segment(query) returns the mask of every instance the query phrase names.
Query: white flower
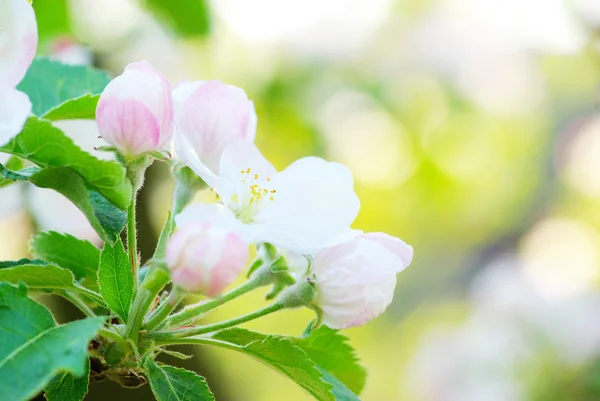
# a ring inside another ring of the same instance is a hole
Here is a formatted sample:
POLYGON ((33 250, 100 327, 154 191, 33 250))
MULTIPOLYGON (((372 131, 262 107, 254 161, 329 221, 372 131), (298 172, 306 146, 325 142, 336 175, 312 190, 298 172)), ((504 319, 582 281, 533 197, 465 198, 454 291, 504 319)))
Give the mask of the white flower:
POLYGON ((316 286, 317 294, 313 303, 322 311, 324 324, 335 329, 344 329, 364 324, 383 313, 392 301, 396 282, 396 274, 403 270, 411 263, 414 249, 401 240, 382 233, 370 233, 361 235, 342 244, 319 251, 313 259, 308 277, 316 286))
POLYGON ((24 76, 35 55, 38 40, 36 18, 32 7, 27 0, 0 0, 0 60, 0 146, 6 144, 21 131, 27 118, 31 111, 31 104, 27 95, 15 89, 24 76))
POLYGON ((227 146, 222 155, 218 175, 199 162, 187 164, 221 197, 223 205, 211 204, 191 205, 175 218, 177 225, 182 226, 194 221, 217 223, 231 227, 248 242, 268 242, 285 249, 302 254, 312 253, 325 246, 340 243, 358 234, 349 228, 359 211, 359 201, 353 189, 352 173, 342 165, 314 157, 303 158, 293 163, 282 172, 277 172, 252 143, 245 141, 236 141, 227 146))

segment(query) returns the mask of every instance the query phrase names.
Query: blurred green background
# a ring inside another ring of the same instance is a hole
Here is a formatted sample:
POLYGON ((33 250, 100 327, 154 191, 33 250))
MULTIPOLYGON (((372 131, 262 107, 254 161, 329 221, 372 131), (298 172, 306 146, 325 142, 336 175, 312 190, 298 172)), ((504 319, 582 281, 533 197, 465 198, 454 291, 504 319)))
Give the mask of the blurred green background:
MULTIPOLYGON (((347 164, 353 172, 362 207, 354 228, 397 235, 415 247, 415 258, 409 269, 399 275, 396 296, 386 314, 368 325, 346 331, 370 373, 362 400, 455 401, 600 400, 600 92, 600 3, 596 0, 301 0, 34 0, 41 35, 38 53, 76 64, 90 63, 118 75, 127 63, 146 59, 163 72, 174 85, 180 81, 218 79, 244 88, 256 106, 259 119, 257 144, 280 170, 299 157, 315 155, 347 164)), ((292 382, 245 356, 214 349, 187 349, 199 355, 185 365, 206 375, 219 401, 306 400, 311 398, 292 382)), ((93 238, 93 232, 69 204, 40 190, 14 186, 0 192, 1 201, 8 204, 0 218, 0 257, 10 259, 27 256, 27 238, 37 228, 59 230, 93 238)), ((141 204, 142 253, 149 256, 169 206, 172 182, 165 165, 151 168, 141 204)), ((299 335, 312 315, 307 310, 272 315, 248 325, 255 330, 299 335)), ((149 389, 123 390, 110 383, 93 384, 89 400, 150 400, 149 389)), ((220 319, 262 306, 264 294, 258 292, 212 314, 210 319, 220 319)), ((93 125, 82 123, 64 129, 84 142, 95 135, 93 125)), ((54 300, 48 300, 65 318, 75 312, 54 300)))

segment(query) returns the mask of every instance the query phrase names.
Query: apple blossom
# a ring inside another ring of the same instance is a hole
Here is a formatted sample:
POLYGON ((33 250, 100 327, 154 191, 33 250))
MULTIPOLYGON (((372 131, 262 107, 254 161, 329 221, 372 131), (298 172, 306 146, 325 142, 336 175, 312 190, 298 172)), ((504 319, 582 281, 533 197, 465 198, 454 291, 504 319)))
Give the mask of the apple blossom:
POLYGON ((413 249, 401 240, 382 233, 363 234, 342 244, 321 250, 314 256, 307 277, 316 287, 317 295, 312 304, 321 311, 324 324, 335 329, 343 329, 361 325, 378 316, 388 307, 392 300, 396 283, 396 274, 405 269, 412 261, 413 249))
POLYGON ((239 138, 253 143, 256 133, 257 119, 253 104, 242 89, 219 81, 193 82, 187 82, 180 84, 173 92, 174 113, 177 130, 175 137, 175 151, 187 163, 202 163, 212 171, 218 173, 221 154, 227 145, 233 141, 239 138))
POLYGON ((189 206, 175 218, 179 227, 195 221, 206 221, 226 226, 237 232, 248 242, 268 242, 290 251, 303 254, 312 253, 324 246, 342 242, 356 235, 355 231, 349 228, 359 211, 359 201, 353 189, 352 173, 343 165, 314 157, 303 158, 293 163, 282 172, 278 172, 262 155, 255 145, 249 142, 238 140, 225 148, 220 161, 219 175, 197 164, 189 165, 220 196, 223 204, 196 204, 189 206))
POLYGON ((21 131, 26 120, 31 111, 32 106, 28 96, 24 93, 15 89, 24 76, 35 55, 38 40, 36 18, 32 7, 27 0, 0 0, 2 12, 0 16, 0 146, 4 145, 21 131))
POLYGON ((101 96, 97 107, 96 118, 99 130, 104 140, 115 147, 126 156, 136 156, 151 151, 162 150, 171 137, 174 129, 173 112, 170 84, 162 74, 153 68, 150 63, 143 61, 130 64, 125 69, 124 73, 111 81, 107 86, 101 96))
POLYGON ((174 283, 185 290, 213 297, 218 295, 237 278, 244 268, 248 259, 248 247, 238 235, 220 227, 205 223, 189 224, 175 233, 168 244, 166 257, 167 265, 171 271, 172 279, 174 283))

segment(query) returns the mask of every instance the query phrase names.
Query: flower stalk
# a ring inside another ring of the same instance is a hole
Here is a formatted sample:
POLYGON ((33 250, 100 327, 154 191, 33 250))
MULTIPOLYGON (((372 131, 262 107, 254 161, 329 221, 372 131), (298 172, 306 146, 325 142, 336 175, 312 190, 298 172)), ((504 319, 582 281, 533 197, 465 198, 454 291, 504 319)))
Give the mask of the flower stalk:
POLYGON ((174 287, 172 291, 169 295, 149 317, 145 323, 143 324, 143 328, 148 331, 152 330, 157 327, 174 311, 184 298, 184 294, 180 291, 178 287, 174 287))
POLYGON ((147 275, 137 293, 131 308, 125 331, 125 337, 137 342, 139 338, 139 332, 142 326, 145 315, 159 293, 170 280, 170 276, 164 268, 154 265, 150 269, 147 275))
POLYGON ((251 313, 232 319, 217 323, 190 329, 185 329, 174 331, 161 331, 150 334, 149 338, 153 340, 159 341, 164 344, 164 341, 173 338, 181 338, 205 334, 232 327, 251 321, 286 308, 284 303, 279 301, 251 313))
POLYGON ((254 273, 251 278, 239 286, 227 292, 219 297, 188 306, 178 313, 175 314, 166 319, 163 325, 165 327, 176 327, 188 324, 197 319, 206 313, 221 306, 226 303, 243 295, 253 290, 270 284, 272 279, 269 269, 262 267, 254 273))

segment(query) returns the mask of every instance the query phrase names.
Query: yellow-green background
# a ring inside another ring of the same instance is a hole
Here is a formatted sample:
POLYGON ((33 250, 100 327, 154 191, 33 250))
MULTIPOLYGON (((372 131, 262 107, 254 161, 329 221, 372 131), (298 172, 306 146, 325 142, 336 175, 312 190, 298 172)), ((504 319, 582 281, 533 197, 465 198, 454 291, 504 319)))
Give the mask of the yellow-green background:
MULTIPOLYGON (((460 324, 472 307, 465 296, 473 277, 501 252, 519 253, 535 227, 558 218, 588 233, 584 240, 600 246, 600 151, 594 137, 600 135, 600 124, 592 124, 598 112, 600 67, 594 15, 573 1, 558 9, 555 1, 481 1, 483 17, 473 14, 468 1, 366 0, 277 1, 123 0, 34 0, 40 27, 39 55, 56 52, 58 40, 86 45, 95 65, 118 75, 127 63, 145 58, 173 81, 218 79, 244 88, 255 104, 258 115, 257 145, 280 170, 299 157, 315 155, 347 164, 353 172, 362 207, 354 227, 396 235, 415 247, 415 261, 398 278, 396 297, 386 314, 368 325, 346 331, 370 375, 362 399, 366 401, 422 400, 410 386, 411 361, 428 330, 443 324, 460 324), (558 20, 571 20, 580 36, 569 43, 558 20)), ((198 348, 186 366, 207 375, 219 401, 308 400, 310 396, 292 382, 247 357, 222 350, 198 348)), ((141 247, 145 256, 150 253, 168 206, 171 183, 166 167, 154 166, 142 195, 141 247)), ((0 255, 6 259, 27 255, 26 241, 32 226, 24 213, 4 217, 0 225, 0 255)), ((266 317, 247 326, 261 331, 299 335, 312 316, 305 310, 266 317)), ((89 400, 150 399, 149 390, 124 391, 109 383, 93 384, 89 400)), ((211 315, 212 320, 259 308, 263 294, 257 292, 211 315)), ((592 259, 586 291, 594 291, 600 274, 597 257, 592 259)), ((536 386, 552 388, 553 383, 542 375, 536 386)), ((578 399, 568 389, 556 399, 578 399)), ((562 277, 570 278, 568 262, 562 277)))

